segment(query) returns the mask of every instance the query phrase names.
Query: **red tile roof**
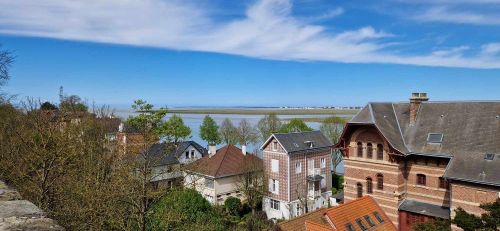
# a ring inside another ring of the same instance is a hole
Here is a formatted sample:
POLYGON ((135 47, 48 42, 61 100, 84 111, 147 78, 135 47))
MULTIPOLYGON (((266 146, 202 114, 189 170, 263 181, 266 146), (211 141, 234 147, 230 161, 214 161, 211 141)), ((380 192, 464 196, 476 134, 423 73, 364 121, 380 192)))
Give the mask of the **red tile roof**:
POLYGON ((361 228, 357 222, 358 218, 366 226, 368 230, 391 231, 396 231, 397 229, 373 198, 369 196, 365 196, 358 199, 332 208, 324 209, 320 209, 288 221, 279 224, 279 228, 283 231, 327 231, 331 230, 338 231, 342 231, 347 230, 346 225, 350 223, 354 228, 354 230, 361 230, 361 228), (374 213, 378 213, 383 221, 382 223, 375 217, 374 213), (372 228, 365 217, 368 216, 370 221, 375 224, 372 228))
POLYGON ((259 164, 263 163, 259 158, 252 154, 248 153, 244 155, 241 150, 233 145, 227 145, 220 149, 211 157, 208 155, 188 165, 187 168, 190 171, 213 177, 221 177, 241 174, 245 167, 253 163, 259 164))

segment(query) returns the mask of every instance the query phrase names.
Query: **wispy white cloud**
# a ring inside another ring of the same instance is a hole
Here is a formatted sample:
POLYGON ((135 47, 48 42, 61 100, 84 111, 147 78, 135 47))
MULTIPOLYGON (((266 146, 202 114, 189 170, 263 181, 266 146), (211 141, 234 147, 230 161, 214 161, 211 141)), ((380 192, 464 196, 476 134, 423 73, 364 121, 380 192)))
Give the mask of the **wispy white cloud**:
POLYGON ((166 1, 158 0, 90 0, 84 1, 62 0, 41 1, 35 0, 0 0, 0 33, 29 36, 35 36, 64 39, 154 47, 171 49, 201 51, 239 55, 258 58, 284 60, 311 60, 353 63, 385 63, 453 67, 482 68, 500 68, 500 58, 485 53, 489 48, 475 49, 475 55, 464 55, 465 47, 436 50, 420 55, 402 54, 388 50, 396 41, 388 41, 398 37, 388 32, 378 30, 369 25, 333 33, 323 26, 293 16, 292 11, 293 4, 288 0, 258 0, 247 8, 243 18, 225 19, 225 21, 215 20, 206 6, 200 6, 197 1, 177 0, 166 1))
POLYGON ((437 22, 457 23, 464 24, 489 25, 500 25, 500 13, 488 13, 471 11, 461 10, 453 10, 446 6, 433 6, 420 13, 415 14, 412 18, 422 21, 437 22))

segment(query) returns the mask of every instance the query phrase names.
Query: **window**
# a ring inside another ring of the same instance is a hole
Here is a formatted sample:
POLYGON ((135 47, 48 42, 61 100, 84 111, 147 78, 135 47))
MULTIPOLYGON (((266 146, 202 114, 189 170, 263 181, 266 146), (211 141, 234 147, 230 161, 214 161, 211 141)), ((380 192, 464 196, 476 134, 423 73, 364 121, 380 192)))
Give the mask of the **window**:
POLYGON ((357 186, 357 197, 359 198, 363 196, 363 192, 362 185, 361 183, 357 183, 356 188, 357 186))
POLYGON ((443 189, 449 189, 449 184, 447 180, 442 177, 439 177, 439 187, 443 189))
POLYGON ((270 207, 275 210, 280 210, 280 202, 276 200, 270 199, 270 207))
POLYGON ((300 214, 300 206, 297 202, 296 207, 296 216, 299 216, 300 214))
POLYGON ((430 133, 428 134, 427 143, 434 144, 438 144, 442 143, 443 135, 444 134, 438 133, 430 133))
POLYGON ((212 189, 214 188, 214 180, 210 178, 205 178, 205 187, 212 189))
POLYGON ((423 174, 417 174, 417 183, 418 185, 422 185, 425 186, 426 184, 426 176, 423 174))
POLYGON ((365 215, 364 218, 369 225, 370 227, 374 227, 375 225, 374 221, 373 221, 369 215, 365 215))
POLYGON ((366 182, 367 192, 368 194, 372 194, 373 193, 372 184, 372 179, 373 178, 370 177, 366 178, 366 182))
POLYGON ((194 158, 195 156, 195 151, 193 150, 191 150, 191 158, 194 158))
POLYGON ((274 179, 270 179, 269 184, 269 191, 273 193, 278 194, 279 192, 279 181, 274 179))
POLYGON ((357 144, 357 156, 359 157, 363 157, 363 151, 362 144, 363 143, 359 142, 357 144))
POLYGON ((273 151, 277 151, 278 147, 277 149, 277 141, 273 141, 275 142, 272 142, 272 149, 273 151))
POLYGON ((367 146, 367 158, 372 159, 373 157, 373 148, 372 143, 368 143, 367 146))
POLYGON ((345 224, 345 226, 346 230, 351 231, 355 231, 354 226, 350 223, 349 223, 345 224))
POLYGON ((188 159, 189 159, 189 151, 186 151, 185 154, 185 158, 188 159))
POLYGON ((361 219, 359 217, 357 220, 356 218, 356 222, 362 231, 364 231, 368 230, 368 229, 361 219))
POLYGON ((377 159, 379 160, 383 160, 383 146, 382 144, 378 144, 377 147, 377 159))
POLYGON ((378 212, 373 212, 373 214, 378 221, 379 223, 383 224, 384 222, 383 218, 382 218, 378 212))
POLYGON ((271 171, 274 172, 279 172, 279 160, 273 159, 271 161, 271 171))
POLYGON ((325 158, 321 158, 320 160, 321 166, 321 168, 325 168, 326 166, 326 159, 325 158))
POLYGON ((484 159, 487 160, 493 160, 495 156, 495 154, 489 153, 485 154, 485 155, 484 159))
POLYGON ((296 170, 296 173, 301 173, 302 169, 302 167, 301 162, 296 162, 295 166, 296 170))
POLYGON ((377 173, 377 189, 379 190, 383 190, 383 175, 379 173, 378 175, 377 173))

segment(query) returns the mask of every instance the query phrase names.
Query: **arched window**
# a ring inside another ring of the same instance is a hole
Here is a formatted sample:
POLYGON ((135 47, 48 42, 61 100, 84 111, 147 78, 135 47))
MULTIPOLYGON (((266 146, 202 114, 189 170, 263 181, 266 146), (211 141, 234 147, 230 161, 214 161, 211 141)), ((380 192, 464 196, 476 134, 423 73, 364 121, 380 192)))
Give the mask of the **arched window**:
POLYGON ((367 192, 368 194, 372 194, 373 193, 372 184, 372 179, 373 178, 370 177, 366 178, 366 182, 367 192))
POLYGON ((363 187, 361 183, 357 183, 356 188, 357 186, 357 197, 359 198, 363 196, 363 187))
POLYGON ((417 183, 418 185, 422 185, 425 186, 426 184, 426 175, 422 174, 417 174, 417 183))
POLYGON ((363 143, 359 142, 357 144, 357 156, 359 157, 363 157, 363 151, 362 144, 363 143))
POLYGON ((379 173, 378 175, 377 173, 377 189, 379 190, 383 190, 383 175, 379 173))
POLYGON ((367 157, 368 159, 372 159, 373 155, 373 147, 372 143, 368 143, 367 146, 367 157))
POLYGON ((382 144, 378 144, 377 147, 377 159, 379 160, 383 160, 383 146, 382 144))

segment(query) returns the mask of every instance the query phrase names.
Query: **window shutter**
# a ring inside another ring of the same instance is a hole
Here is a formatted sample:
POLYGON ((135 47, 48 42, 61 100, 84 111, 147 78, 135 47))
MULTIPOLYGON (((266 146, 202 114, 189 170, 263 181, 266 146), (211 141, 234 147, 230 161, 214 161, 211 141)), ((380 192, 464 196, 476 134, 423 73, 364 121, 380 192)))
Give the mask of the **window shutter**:
POLYGON ((273 192, 273 180, 271 179, 269 179, 269 191, 272 192, 273 192))
POLYGON ((276 180, 276 193, 279 193, 279 182, 280 181, 276 180))

